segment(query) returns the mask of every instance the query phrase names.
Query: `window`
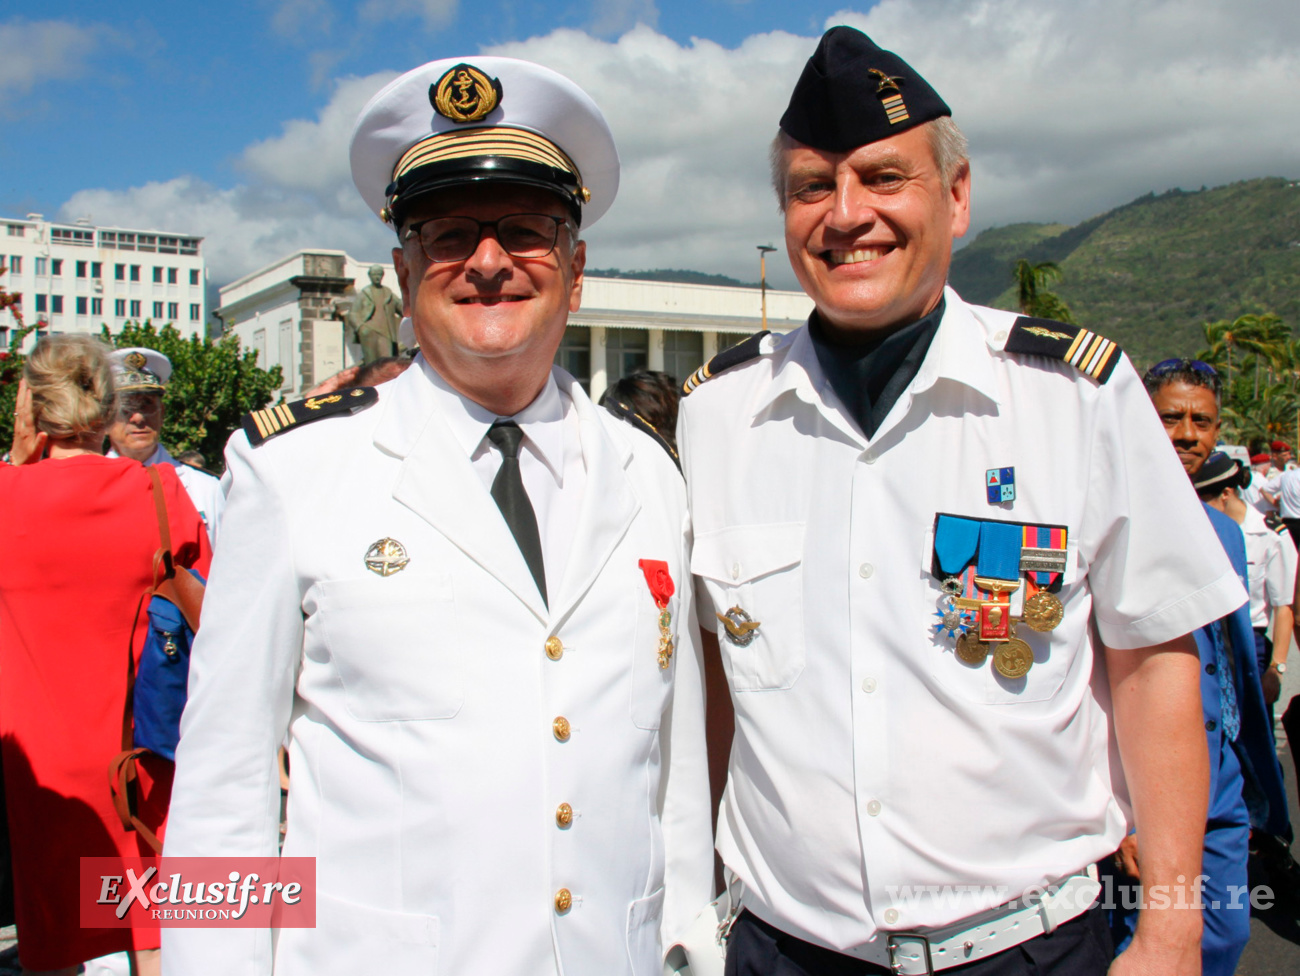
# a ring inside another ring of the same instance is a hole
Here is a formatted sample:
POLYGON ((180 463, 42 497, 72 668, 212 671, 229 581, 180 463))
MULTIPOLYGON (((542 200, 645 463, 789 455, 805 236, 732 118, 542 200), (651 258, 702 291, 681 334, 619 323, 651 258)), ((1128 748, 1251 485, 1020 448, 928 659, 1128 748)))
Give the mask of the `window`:
POLYGON ((555 357, 555 364, 566 370, 583 386, 584 390, 590 391, 590 330, 586 327, 568 326, 565 330, 562 340, 555 357))
POLYGON ((167 304, 167 318, 174 323, 179 317, 179 307, 178 303, 172 302, 167 304))
POLYGON ((51 274, 54 276, 61 276, 62 274, 63 259, 51 259, 51 274))
POLYGON ((47 302, 47 296, 44 294, 39 294, 35 296, 35 311, 38 313, 43 313, 48 311, 47 302))
POLYGON ((10 274, 16 275, 22 273, 22 256, 15 255, 10 258, 8 266, 10 274))
POLYGON ((168 284, 178 284, 178 269, 173 267, 167 269, 167 278, 168 284))
POLYGON ((139 282, 140 280, 141 265, 130 265, 130 281, 135 282, 139 282))
POLYGON ((122 318, 126 317, 126 300, 122 299, 116 299, 114 303, 114 313, 115 317, 122 318))
POLYGON ((163 282, 163 268, 156 265, 153 269, 153 282, 160 284, 163 282))
POLYGON ((200 274, 198 269, 190 269, 189 274, 189 284, 192 286, 196 286, 200 284, 200 274))
POLYGON ((75 273, 77 278, 86 278, 88 270, 88 262, 84 261, 77 261, 75 273))
POLYGON ((51 312, 54 314, 62 314, 63 310, 63 296, 59 295, 51 295, 51 312))
POLYGON ((114 276, 117 281, 124 281, 125 279, 126 266, 123 264, 116 264, 114 276))
POLYGON ((691 375, 703 362, 703 336, 700 332, 674 331, 663 332, 664 350, 664 371, 674 378, 679 384, 691 375))
POLYGON ((201 305, 196 303, 190 305, 190 321, 197 322, 201 320, 201 305))
POLYGON ((25 228, 24 225, 8 224, 8 236, 15 237, 24 237, 25 228))
POLYGON ((48 259, 44 257, 36 257, 34 260, 34 273, 38 276, 46 276, 48 273, 48 259))
POLYGON ((91 277, 95 279, 101 279, 103 276, 102 272, 103 266, 102 262, 95 261, 91 265, 91 277))
POLYGON ((164 310, 164 304, 161 302, 154 302, 152 306, 153 310, 152 315, 154 319, 160 320, 163 318, 164 310))
POLYGON ((79 296, 75 300, 76 315, 84 315, 88 314, 88 302, 87 298, 83 296, 79 296))
POLYGON ((91 314, 94 316, 102 316, 103 312, 103 299, 96 297, 91 299, 91 314))
POLYGON ((79 246, 93 246, 94 240, 94 232, 90 230, 84 230, 54 227, 51 231, 51 239, 53 243, 73 244, 79 246))
POLYGON ((648 332, 644 330, 622 329, 608 329, 606 335, 606 358, 607 382, 612 385, 617 380, 628 374, 647 367, 648 359, 648 332))
POLYGON ((141 308, 141 302, 137 300, 132 300, 130 303, 130 317, 138 321, 142 313, 141 308))

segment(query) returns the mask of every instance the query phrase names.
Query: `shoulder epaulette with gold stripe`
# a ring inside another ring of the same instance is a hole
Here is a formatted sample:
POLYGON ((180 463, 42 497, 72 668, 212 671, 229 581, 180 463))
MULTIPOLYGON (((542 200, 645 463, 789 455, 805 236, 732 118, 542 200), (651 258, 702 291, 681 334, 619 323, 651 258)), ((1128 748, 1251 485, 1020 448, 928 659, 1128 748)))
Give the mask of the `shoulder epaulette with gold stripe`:
POLYGON ((1121 348, 1113 341, 1080 326, 1043 319, 1021 316, 1014 323, 1004 348, 1006 352, 1041 356, 1066 362, 1104 385, 1122 356, 1121 348))
POLYGON ((377 402, 378 394, 373 387, 355 387, 287 403, 280 404, 247 413, 242 419, 242 425, 252 446, 258 446, 268 439, 287 430, 327 417, 354 413, 377 402))
POLYGON ((766 330, 755 334, 734 346, 724 350, 713 357, 709 361, 694 372, 683 384, 682 395, 687 396, 702 383, 726 370, 758 357, 761 353, 761 345, 764 338, 772 333, 766 330))
POLYGON ((680 460, 676 450, 668 438, 663 435, 656 426, 639 413, 629 404, 621 400, 608 396, 603 403, 609 413, 635 427, 653 438, 666 452, 680 471, 680 460))

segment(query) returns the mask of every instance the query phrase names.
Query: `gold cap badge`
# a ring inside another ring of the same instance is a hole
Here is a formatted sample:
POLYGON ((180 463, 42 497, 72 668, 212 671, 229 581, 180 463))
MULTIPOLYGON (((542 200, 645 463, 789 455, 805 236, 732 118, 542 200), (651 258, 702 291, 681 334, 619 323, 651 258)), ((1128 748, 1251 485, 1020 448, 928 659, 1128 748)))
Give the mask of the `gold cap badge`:
POLYGON ((126 367, 133 370, 139 370, 145 368, 147 364, 147 359, 141 352, 132 352, 125 357, 123 362, 126 367))
POLYGON ((456 122, 464 123, 480 121, 496 108, 502 97, 502 88, 499 80, 488 76, 477 68, 461 62, 445 72, 437 82, 430 88, 429 97, 434 108, 439 114, 456 122))

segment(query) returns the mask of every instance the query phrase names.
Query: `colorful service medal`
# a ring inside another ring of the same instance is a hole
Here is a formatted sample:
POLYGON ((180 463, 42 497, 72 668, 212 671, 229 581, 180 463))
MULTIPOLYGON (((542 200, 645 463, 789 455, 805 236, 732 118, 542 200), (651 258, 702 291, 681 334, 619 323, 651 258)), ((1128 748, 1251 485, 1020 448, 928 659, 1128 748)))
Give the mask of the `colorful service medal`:
POLYGON ((980 531, 980 521, 941 514, 936 517, 933 552, 932 573, 940 581, 944 594, 935 615, 939 618, 936 628, 937 633, 956 638, 956 654, 967 664, 980 664, 987 654, 987 649, 970 630, 973 620, 969 611, 978 608, 979 602, 968 598, 973 592, 973 569, 970 565, 977 551, 980 531))
POLYGON ((980 640, 986 643, 997 643, 993 656, 995 669, 1006 678, 1022 678, 1032 665, 1034 655, 1026 643, 1015 636, 1008 595, 1020 587, 1020 558, 1022 546, 1022 526, 1015 523, 986 521, 981 524, 977 570, 975 582, 978 587, 991 593, 994 598, 980 606, 980 640))
POLYGON ((1023 530, 1023 545, 1020 558, 1020 570, 1026 574, 1030 593, 1025 602, 1022 613, 1024 623, 1035 631, 1048 633, 1062 622, 1064 614, 1063 604, 1053 591, 1060 588, 1063 572, 1066 567, 1068 530, 1060 526, 1024 525, 1023 530))
POLYGON ((664 671, 669 667, 674 650, 674 643, 671 636, 671 613, 668 608, 668 601, 676 591, 666 561, 641 559, 639 563, 654 603, 659 612, 658 621, 660 636, 657 652, 658 667, 664 671))

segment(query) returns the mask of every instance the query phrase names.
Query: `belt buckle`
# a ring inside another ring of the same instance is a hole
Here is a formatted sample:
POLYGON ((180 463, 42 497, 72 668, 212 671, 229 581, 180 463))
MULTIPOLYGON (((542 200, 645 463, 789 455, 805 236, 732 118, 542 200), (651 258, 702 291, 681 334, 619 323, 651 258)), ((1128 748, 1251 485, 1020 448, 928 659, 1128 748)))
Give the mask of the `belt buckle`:
POLYGON ((888 935, 887 946, 890 969, 901 976, 934 976, 934 970, 929 939, 924 935, 918 932, 895 932, 888 935), (925 969, 923 974, 913 973, 902 974, 903 962, 897 959, 895 955, 899 947, 896 943, 900 940, 919 942, 923 949, 923 958, 925 969))

